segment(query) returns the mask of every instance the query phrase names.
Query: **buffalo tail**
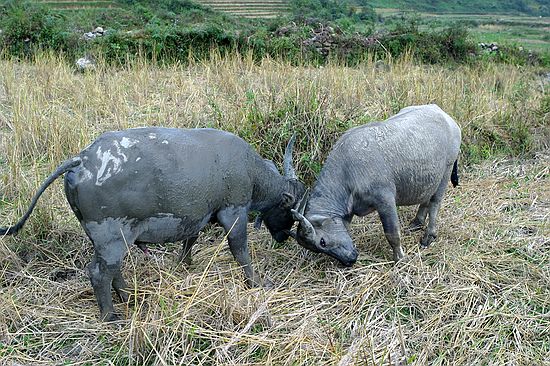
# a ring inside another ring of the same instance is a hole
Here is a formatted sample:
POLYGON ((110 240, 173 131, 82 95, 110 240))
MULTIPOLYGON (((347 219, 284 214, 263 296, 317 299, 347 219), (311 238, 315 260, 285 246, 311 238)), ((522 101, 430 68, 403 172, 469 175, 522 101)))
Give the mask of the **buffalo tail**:
POLYGON ((454 163, 453 168, 450 179, 453 186, 454 187, 456 187, 457 186, 459 182, 458 167, 458 158, 454 163))
POLYGON ((12 235, 17 233, 24 225, 27 220, 31 214, 38 200, 42 194, 53 181, 65 173, 72 168, 76 167, 81 163, 81 159, 79 157, 75 157, 65 161, 43 182, 38 191, 34 196, 29 207, 26 212, 23 216, 15 225, 4 228, 0 228, 0 236, 7 235, 12 235))

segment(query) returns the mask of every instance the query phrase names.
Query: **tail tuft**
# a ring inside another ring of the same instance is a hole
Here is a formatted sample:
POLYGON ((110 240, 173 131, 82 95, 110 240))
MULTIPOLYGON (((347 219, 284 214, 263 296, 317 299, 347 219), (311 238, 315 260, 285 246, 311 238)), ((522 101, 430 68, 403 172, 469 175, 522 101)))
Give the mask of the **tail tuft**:
POLYGON ((458 167, 458 158, 454 163, 452 172, 451 177, 450 179, 453 186, 454 187, 455 187, 459 184, 458 167))

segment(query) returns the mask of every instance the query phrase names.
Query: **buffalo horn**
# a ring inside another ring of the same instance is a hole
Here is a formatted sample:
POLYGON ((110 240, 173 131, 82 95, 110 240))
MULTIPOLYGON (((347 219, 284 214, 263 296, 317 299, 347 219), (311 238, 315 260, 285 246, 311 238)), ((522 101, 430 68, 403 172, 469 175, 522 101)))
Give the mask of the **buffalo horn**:
POLYGON ((308 188, 303 195, 298 205, 298 210, 297 210, 300 214, 304 215, 307 202, 309 198, 309 188, 308 188))
POLYGON ((309 240, 315 240, 315 230, 313 226, 306 217, 296 210, 292 209, 291 211, 295 220, 300 222, 299 223, 301 224, 302 228, 303 235, 309 240))
POLYGON ((289 230, 285 230, 284 232, 294 239, 298 238, 297 237, 297 235, 295 231, 289 230))
POLYGON ((292 162, 292 155, 294 144, 296 139, 296 135, 294 134, 293 134, 287 145, 285 150, 283 166, 284 168, 284 176, 287 178, 293 179, 297 179, 297 176, 294 169, 292 162))

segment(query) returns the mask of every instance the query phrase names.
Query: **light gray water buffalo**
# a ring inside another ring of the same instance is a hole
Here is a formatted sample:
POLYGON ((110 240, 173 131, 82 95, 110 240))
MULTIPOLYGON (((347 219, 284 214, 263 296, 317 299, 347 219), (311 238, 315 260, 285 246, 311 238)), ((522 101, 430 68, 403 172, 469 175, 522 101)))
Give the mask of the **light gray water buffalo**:
POLYGON ((436 105, 424 105, 404 108, 396 115, 383 122, 371 123, 348 130, 336 143, 328 157, 306 205, 301 203, 299 210, 293 210, 294 217, 299 223, 297 233, 292 233, 300 245, 313 251, 327 254, 339 260, 343 265, 350 266, 357 260, 358 253, 348 232, 348 227, 354 215, 361 216, 377 211, 382 222, 385 235, 393 250, 393 258, 396 262, 404 256, 400 241, 399 221, 396 206, 420 204, 415 218, 410 225, 411 230, 422 228, 429 212, 429 224, 420 244, 427 247, 436 237, 436 224, 437 214, 449 180, 456 186, 458 182, 457 162, 461 141, 461 131, 455 121, 436 105))
POLYGON ((120 270, 128 245, 134 243, 145 249, 145 243, 158 243, 184 241, 183 259, 189 262, 191 249, 200 230, 209 222, 218 222, 226 231, 231 252, 242 267, 249 285, 258 285, 259 281, 253 270, 247 244, 247 222, 249 210, 258 211, 274 239, 280 242, 286 240, 294 221, 291 211, 305 192, 303 184, 297 179, 291 162, 294 137, 289 141, 284 158, 284 177, 278 172, 273 162, 261 158, 248 143, 231 133, 209 129, 138 128, 104 133, 76 157, 65 161, 42 185, 34 197, 28 210, 18 223, 8 228, 0 228, 0 235, 13 234, 20 230, 30 215, 40 195, 56 178, 65 173, 65 193, 71 207, 94 246, 95 255, 87 269, 99 306, 102 320, 113 320, 117 318, 112 304, 111 285, 123 302, 127 300, 126 285, 120 270))

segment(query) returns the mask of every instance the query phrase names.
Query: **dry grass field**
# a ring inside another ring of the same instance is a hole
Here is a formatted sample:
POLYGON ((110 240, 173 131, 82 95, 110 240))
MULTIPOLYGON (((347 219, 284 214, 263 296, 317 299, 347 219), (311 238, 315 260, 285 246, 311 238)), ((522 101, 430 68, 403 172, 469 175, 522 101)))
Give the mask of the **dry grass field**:
MULTIPOLYGON (((160 67, 140 62, 119 70, 100 67, 95 72, 80 74, 55 57, 43 55, 33 63, 0 61, 0 227, 15 222, 22 214, 40 183, 62 160, 76 154, 103 131, 148 125, 188 127, 207 126, 236 131, 265 155, 280 164, 285 143, 294 129, 298 134, 296 166, 299 174, 310 184, 332 143, 347 127, 385 118, 410 104, 437 103, 460 123, 464 136, 461 184, 448 190, 440 215, 438 240, 427 250, 418 249, 419 233, 402 233, 407 258, 395 266, 376 214, 353 221, 352 233, 361 255, 353 268, 343 268, 330 258, 305 251, 292 242, 275 246, 266 230, 255 231, 251 224, 249 241, 256 270, 274 285, 270 288, 246 288, 241 271, 228 249, 221 230, 213 226, 200 235, 191 266, 176 265, 178 244, 151 247, 151 257, 132 247, 125 261, 124 274, 134 291, 129 305, 115 304, 125 320, 108 324, 99 322, 97 305, 84 268, 91 259, 92 248, 64 199, 61 178, 44 195, 19 236, 0 238, 0 365, 497 365, 549 365, 550 356, 550 170, 548 85, 536 70, 504 66, 442 68, 419 66, 404 58, 381 66, 368 60, 355 69, 332 64, 321 68, 297 67, 267 59, 258 64, 237 56, 189 65, 160 67), (520 158, 501 154, 524 151, 520 158)), ((414 216, 414 208, 401 208, 400 217, 404 225, 414 216)))

